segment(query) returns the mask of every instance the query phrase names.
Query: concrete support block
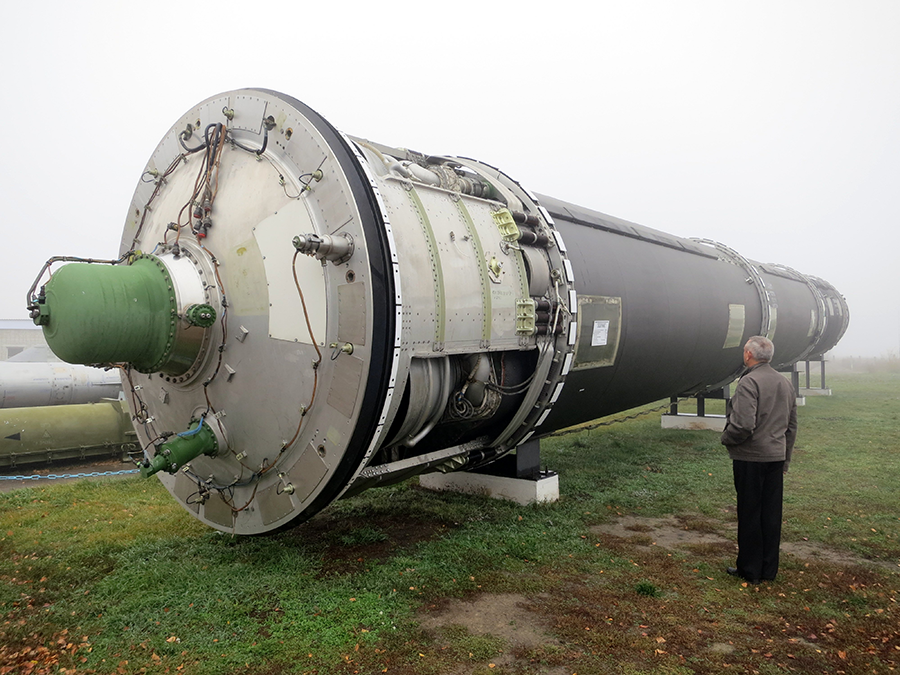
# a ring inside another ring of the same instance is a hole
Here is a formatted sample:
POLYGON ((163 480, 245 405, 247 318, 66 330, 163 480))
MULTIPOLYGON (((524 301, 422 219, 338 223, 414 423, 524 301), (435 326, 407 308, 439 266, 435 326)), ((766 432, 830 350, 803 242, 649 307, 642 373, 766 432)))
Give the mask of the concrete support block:
POLYGON ((541 478, 536 480, 498 476, 469 472, 457 472, 448 474, 438 473, 423 474, 419 478, 419 484, 423 487, 437 491, 452 491, 470 494, 480 494, 499 499, 504 499, 525 505, 536 502, 554 502, 559 500, 559 487, 558 474, 551 472, 541 472, 541 478))
POLYGON ((833 391, 829 388, 825 389, 813 388, 801 388, 800 391, 801 396, 831 396, 833 391))

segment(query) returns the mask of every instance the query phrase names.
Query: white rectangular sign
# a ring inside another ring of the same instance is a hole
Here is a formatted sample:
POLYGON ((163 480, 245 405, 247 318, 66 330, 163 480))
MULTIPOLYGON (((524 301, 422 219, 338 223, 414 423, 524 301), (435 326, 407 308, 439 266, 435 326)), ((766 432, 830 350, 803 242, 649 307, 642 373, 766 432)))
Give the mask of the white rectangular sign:
POLYGON ((608 337, 610 320, 594 320, 591 344, 592 347, 600 346, 604 346, 608 344, 608 337))

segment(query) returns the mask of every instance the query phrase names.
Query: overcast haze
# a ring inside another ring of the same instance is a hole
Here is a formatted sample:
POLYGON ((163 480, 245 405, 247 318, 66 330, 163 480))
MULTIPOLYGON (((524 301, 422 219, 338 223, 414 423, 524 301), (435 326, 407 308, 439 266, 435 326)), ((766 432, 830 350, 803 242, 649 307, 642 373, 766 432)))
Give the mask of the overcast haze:
POLYGON ((830 281, 848 300, 852 321, 836 355, 885 356, 900 352, 900 2, 670 2, 405 3, 92 2, 4 3, 0 13, 2 64, 2 265, 0 269, 0 318, 25 318, 25 294, 44 261, 52 255, 115 257, 134 187, 157 143, 186 110, 213 94, 242 87, 269 87, 303 100, 344 132, 429 153, 468 155, 498 166, 530 189, 681 236, 716 239, 754 260, 783 264, 830 281))

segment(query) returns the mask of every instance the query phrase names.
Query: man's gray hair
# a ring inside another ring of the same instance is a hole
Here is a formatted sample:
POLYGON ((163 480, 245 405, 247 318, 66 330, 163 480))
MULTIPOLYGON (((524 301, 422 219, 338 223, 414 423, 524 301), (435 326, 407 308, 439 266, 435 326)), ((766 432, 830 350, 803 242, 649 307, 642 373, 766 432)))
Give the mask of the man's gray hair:
POLYGON ((746 344, 746 348, 751 354, 754 359, 761 362, 770 362, 774 355, 774 346, 770 339, 763 336, 754 336, 749 338, 746 344))

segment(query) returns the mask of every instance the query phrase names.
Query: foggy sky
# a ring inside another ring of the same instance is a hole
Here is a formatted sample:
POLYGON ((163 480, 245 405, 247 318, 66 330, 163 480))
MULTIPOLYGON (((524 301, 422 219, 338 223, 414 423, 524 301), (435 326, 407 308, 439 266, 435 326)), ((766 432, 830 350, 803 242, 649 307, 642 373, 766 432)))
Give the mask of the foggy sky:
POLYGON ((883 356, 900 352, 900 3, 890 1, 666 2, 461 2, 336 3, 158 2, 5 3, 0 11, 0 54, 3 63, 2 122, 0 318, 25 318, 25 294, 44 261, 52 255, 115 257, 132 193, 157 143, 185 111, 211 95, 242 87, 268 87, 301 99, 346 133, 430 153, 470 156, 497 166, 530 189, 677 235, 716 239, 756 261, 779 263, 830 281, 847 297, 852 321, 836 355, 883 356))

